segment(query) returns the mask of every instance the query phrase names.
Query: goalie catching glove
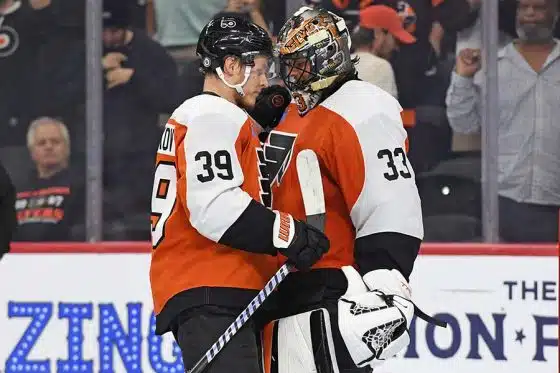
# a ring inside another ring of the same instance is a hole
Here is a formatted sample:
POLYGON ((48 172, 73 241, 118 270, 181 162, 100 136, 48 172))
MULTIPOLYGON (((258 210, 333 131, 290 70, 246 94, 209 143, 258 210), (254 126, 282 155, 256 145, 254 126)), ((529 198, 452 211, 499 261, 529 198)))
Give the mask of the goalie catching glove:
POLYGON ((408 346, 410 341, 409 330, 410 324, 414 314, 427 321, 446 328, 446 324, 432 318, 418 309, 410 299, 411 295, 410 287, 402 275, 396 270, 379 269, 369 272, 362 278, 358 272, 351 266, 346 266, 342 269, 348 281, 348 287, 346 293, 338 300, 338 324, 341 335, 356 366, 361 367, 369 366, 374 368, 395 355, 408 346))
POLYGON ((274 211, 276 215, 273 227, 273 244, 280 253, 288 258, 289 261, 299 270, 304 271, 309 269, 329 250, 330 244, 328 238, 319 230, 303 222, 296 220, 290 215, 282 212, 274 211))

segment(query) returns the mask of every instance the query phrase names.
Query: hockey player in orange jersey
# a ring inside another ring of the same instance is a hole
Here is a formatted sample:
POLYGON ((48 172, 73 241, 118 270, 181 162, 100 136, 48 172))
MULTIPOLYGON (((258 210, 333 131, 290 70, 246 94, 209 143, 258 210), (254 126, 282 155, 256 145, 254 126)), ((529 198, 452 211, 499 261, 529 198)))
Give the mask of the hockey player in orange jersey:
POLYGON ((423 237, 421 206, 414 175, 405 151, 406 134, 400 117, 401 107, 393 97, 374 85, 359 80, 351 57, 349 32, 341 18, 325 10, 303 8, 287 21, 278 36, 277 54, 282 78, 292 94, 294 103, 289 106, 284 118, 270 134, 263 146, 264 158, 267 162, 272 192, 272 208, 288 212, 298 219, 305 219, 305 214, 296 167, 297 154, 304 149, 311 149, 318 155, 326 206, 325 232, 331 243, 330 251, 308 272, 293 273, 279 286, 279 320, 274 323, 273 372, 282 373, 319 371, 332 372, 367 372, 406 347, 409 342, 408 331, 414 312, 408 280, 423 237))
MULTIPOLYGON (((190 368, 229 326, 275 272, 277 252, 289 258, 299 270, 309 269, 328 249, 328 241, 322 233, 289 215, 270 210, 262 204, 261 171, 257 156, 259 127, 244 110, 253 108, 259 91, 268 86, 269 58, 272 53, 272 43, 266 31, 254 24, 239 18, 223 16, 210 21, 202 30, 197 48, 205 78, 203 93, 186 101, 175 110, 165 127, 157 153, 151 208, 153 253, 151 261, 150 278, 156 316, 156 334, 172 332, 182 351, 185 367, 190 368)), ((243 372, 258 373, 262 368, 260 328, 252 318, 232 339, 207 369, 207 373, 243 372)))

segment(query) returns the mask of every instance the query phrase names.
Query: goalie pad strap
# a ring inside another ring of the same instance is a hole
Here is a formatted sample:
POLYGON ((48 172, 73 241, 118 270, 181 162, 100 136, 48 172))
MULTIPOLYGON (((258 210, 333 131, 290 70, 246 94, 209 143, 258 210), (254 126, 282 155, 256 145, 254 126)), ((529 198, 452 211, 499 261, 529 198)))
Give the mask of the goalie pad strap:
POLYGON ((428 323, 430 323, 440 327, 446 328, 447 326, 447 322, 439 320, 433 317, 428 315, 417 307, 413 302, 414 308, 414 312, 416 316, 422 319, 428 323))
POLYGON ((333 341, 329 313, 325 308, 315 310, 280 319, 274 322, 273 332, 272 351, 271 373, 316 372, 339 373, 333 341))
MULTIPOLYGON (((424 312, 413 302, 412 302, 414 309, 414 314, 421 319, 428 323, 436 325, 436 326, 446 328, 447 326, 447 322, 439 320, 429 315, 424 312)), ((399 299, 399 296, 391 295, 386 295, 378 291, 378 295, 384 299, 390 306, 394 305, 395 298, 399 299)))
POLYGON ((323 313, 320 309, 312 312, 310 316, 311 337, 315 364, 317 368, 317 372, 333 372, 333 363, 329 347, 333 347, 334 352, 334 348, 332 338, 330 344, 327 335, 327 330, 330 332, 330 322, 328 328, 326 324, 325 319, 329 320, 328 312, 323 313))

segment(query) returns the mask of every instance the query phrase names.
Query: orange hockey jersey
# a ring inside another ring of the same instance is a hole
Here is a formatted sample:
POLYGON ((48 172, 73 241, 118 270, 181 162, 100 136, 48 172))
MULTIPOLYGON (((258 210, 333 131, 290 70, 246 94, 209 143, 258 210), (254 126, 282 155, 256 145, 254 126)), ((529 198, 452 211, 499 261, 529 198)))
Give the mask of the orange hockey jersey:
MULTIPOLYGON (((275 271, 276 257, 239 250, 218 243, 224 234, 237 220, 252 201, 261 199, 260 175, 257 153, 260 144, 254 123, 243 110, 222 98, 208 94, 202 94, 186 101, 176 110, 166 125, 158 148, 153 189, 151 214, 153 251, 151 261, 150 276, 151 286, 156 315, 160 313, 166 304, 177 294, 203 287, 214 287, 260 290, 275 271)), ((267 213, 274 215, 263 206, 267 213)))
POLYGON ((420 201, 412 168, 408 161, 405 149, 406 135, 400 115, 401 107, 394 98, 377 87, 362 81, 354 80, 346 83, 318 106, 301 118, 292 103, 284 119, 269 136, 263 148, 270 175, 273 209, 291 213, 295 218, 306 220, 295 163, 298 152, 304 149, 311 149, 316 152, 320 164, 326 205, 326 221, 325 232, 331 243, 331 249, 313 268, 336 268, 354 264, 354 243, 357 238, 383 232, 395 232, 422 239, 423 231, 420 201))

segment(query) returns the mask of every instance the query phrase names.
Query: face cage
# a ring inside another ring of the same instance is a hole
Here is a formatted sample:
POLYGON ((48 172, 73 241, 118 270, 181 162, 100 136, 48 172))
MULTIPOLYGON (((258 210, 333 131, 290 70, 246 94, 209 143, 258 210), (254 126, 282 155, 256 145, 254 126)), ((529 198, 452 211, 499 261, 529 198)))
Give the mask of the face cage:
POLYGON ((315 61, 315 57, 313 47, 311 49, 282 56, 279 57, 279 72, 282 79, 290 91, 304 91, 309 89, 310 84, 322 78, 322 77, 317 71, 317 67, 315 61), (296 60, 300 60, 302 59, 306 60, 304 68, 296 67, 296 60), (292 74, 295 70, 301 72, 295 81, 292 74), (306 73, 309 75, 304 79, 306 73))
POLYGON ((286 85, 291 91, 309 91, 311 84, 328 77, 333 76, 341 72, 342 68, 345 64, 345 54, 347 39, 347 35, 342 35, 340 38, 325 40, 304 50, 285 55, 279 55, 279 64, 280 74, 286 85), (296 60, 305 60, 306 64, 302 67, 296 66, 296 60), (302 72, 295 81, 292 75, 294 70, 302 72), (308 76, 304 79, 303 77, 306 72, 308 76))

